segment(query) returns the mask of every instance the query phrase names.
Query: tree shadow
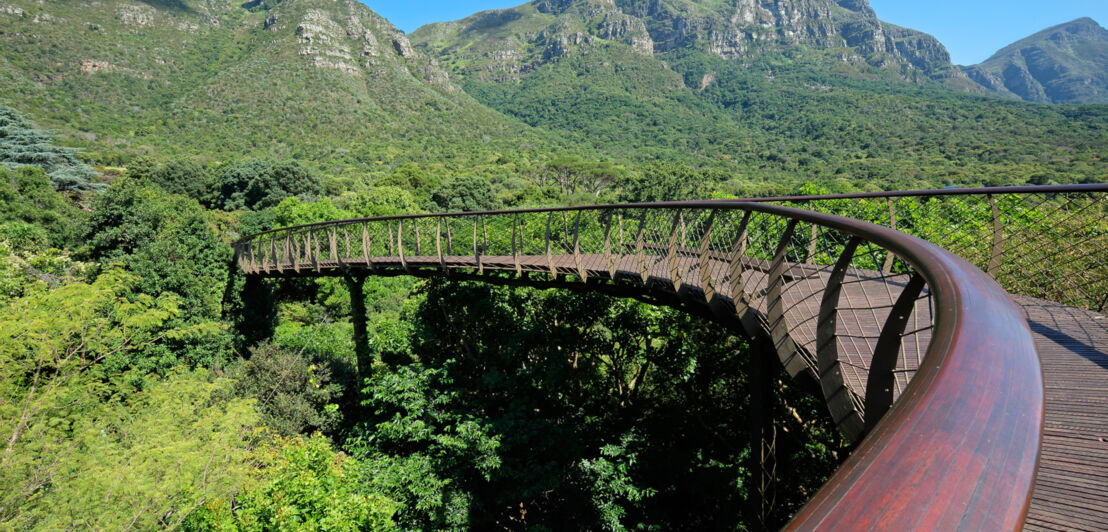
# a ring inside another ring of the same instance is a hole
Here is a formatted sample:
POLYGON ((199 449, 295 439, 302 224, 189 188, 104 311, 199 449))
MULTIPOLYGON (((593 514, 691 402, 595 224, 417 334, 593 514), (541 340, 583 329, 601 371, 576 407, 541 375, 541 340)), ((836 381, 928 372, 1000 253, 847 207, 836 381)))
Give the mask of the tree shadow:
POLYGON ((139 0, 140 2, 156 8, 186 13, 195 13, 195 11, 181 0, 139 0))
POLYGON ((474 20, 469 29, 476 30, 486 30, 505 25, 521 18, 522 16, 519 12, 508 10, 495 10, 478 13, 472 16, 474 20))

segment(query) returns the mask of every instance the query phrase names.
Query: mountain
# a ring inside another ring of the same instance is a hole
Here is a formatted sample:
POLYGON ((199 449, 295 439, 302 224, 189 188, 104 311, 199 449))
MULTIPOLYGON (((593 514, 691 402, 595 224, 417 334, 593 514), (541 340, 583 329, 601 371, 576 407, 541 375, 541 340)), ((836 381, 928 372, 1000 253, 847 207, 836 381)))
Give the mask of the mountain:
POLYGON ((435 61, 414 50, 404 33, 356 0, 256 0, 245 4, 228 0, 99 0, 95 2, 4 0, 0 7, 0 98, 44 126, 56 129, 64 141, 88 148, 91 157, 108 162, 138 153, 201 154, 216 158, 256 155, 302 158, 338 174, 409 161, 482 162, 508 151, 523 151, 545 142, 533 130, 477 103, 459 88, 435 61))
POLYGON ((868 65, 887 70, 902 78, 955 78, 960 85, 972 85, 951 65, 948 51, 932 36, 879 21, 867 0, 740 0, 731 3, 720 0, 537 0, 516 8, 478 13, 461 21, 428 25, 414 32, 412 39, 437 57, 444 57, 479 79, 498 80, 515 78, 579 49, 620 42, 643 56, 690 50, 702 51, 724 59, 755 60, 768 53, 806 48, 833 51, 834 58, 849 65, 868 65))
POLYGON ((1003 48, 983 63, 962 68, 972 79, 992 91, 1028 101, 1050 103, 1108 103, 1108 31, 1090 18, 1083 18, 1049 28, 1003 48))
MULTIPOLYGON (((721 183, 780 182, 800 179, 865 181, 889 188, 982 182, 1071 181, 1093 179, 1107 167, 1102 152, 1108 144, 1108 113, 1103 109, 1059 109, 967 93, 987 91, 951 65, 945 49, 930 36, 882 23, 865 0, 648 0, 536 0, 514 8, 479 13, 461 20, 425 26, 409 35, 415 47, 439 61, 466 91, 484 104, 535 127, 555 133, 572 144, 595 146, 610 158, 640 162, 679 162, 718 170, 721 183)), ((742 195, 747 188, 722 186, 722 190, 742 195)))

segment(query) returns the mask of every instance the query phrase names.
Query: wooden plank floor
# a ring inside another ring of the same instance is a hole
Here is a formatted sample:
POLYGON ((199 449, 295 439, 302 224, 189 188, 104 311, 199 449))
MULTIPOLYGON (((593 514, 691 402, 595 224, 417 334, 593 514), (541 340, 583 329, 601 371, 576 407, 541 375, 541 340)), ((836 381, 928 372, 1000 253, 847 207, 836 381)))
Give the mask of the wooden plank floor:
POLYGON ((1015 301, 1024 311, 1033 332, 1043 368, 1046 396, 1046 411, 1041 461, 1025 530, 1077 530, 1108 531, 1108 316, 1032 298, 1014 297, 1015 301))
MULTIPOLYGON (((1025 530, 1075 530, 1108 531, 1108 316, 1032 298, 1013 297, 1028 319, 1042 362, 1046 392, 1046 413, 1041 460, 1025 530)), ((839 354, 847 387, 864 395, 869 362, 878 332, 907 277, 885 278, 874 272, 850 271, 844 284, 838 324, 839 354)), ((786 325, 795 343, 814 352, 816 322, 821 296, 831 268, 794 265, 783 289, 782 301, 786 311, 786 325)), ((558 256, 487 256, 480 259, 484 269, 548 272, 552 266, 560 273, 573 275, 583 270, 591 277, 608 277, 611 269, 638 277, 642 269, 637 257, 623 256, 610 265, 602 255, 558 256)), ((709 260, 707 277, 700 275, 701 264, 693 257, 678 257, 676 265, 684 284, 699 288, 705 277, 722 293, 728 265, 723 261, 709 260)), ((931 334, 926 329, 905 339, 898 368, 896 396, 902 391, 919 363, 931 334)), ((742 291, 752 296, 751 306, 766 314, 767 264, 745 270, 742 291)), ((477 269, 478 263, 474 256, 431 257, 419 256, 405 258, 406 267, 477 269)), ((647 256, 647 276, 668 281, 674 266, 665 257, 647 256)), ((917 301, 914 328, 925 327, 932 317, 929 299, 917 301)), ((377 267, 395 269, 404 265, 397 257, 372 258, 377 267)), ((345 267, 366 268, 364 259, 344 260, 345 267)), ((320 261, 319 268, 332 271, 340 265, 334 261, 320 261)), ((284 264, 282 269, 289 273, 292 265, 284 264)), ((305 274, 311 267, 301 264, 305 274)))

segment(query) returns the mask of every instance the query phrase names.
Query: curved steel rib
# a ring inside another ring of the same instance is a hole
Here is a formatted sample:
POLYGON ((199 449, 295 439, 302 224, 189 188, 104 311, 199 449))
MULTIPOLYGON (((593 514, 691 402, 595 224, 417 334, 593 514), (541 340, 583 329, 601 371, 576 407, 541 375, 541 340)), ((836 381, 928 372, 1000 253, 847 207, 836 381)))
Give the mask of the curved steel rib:
POLYGON ((512 274, 541 285, 543 277, 589 281, 585 288, 623 294, 640 293, 689 308, 771 345, 790 374, 819 381, 841 432, 863 441, 852 456, 789 525, 789 529, 1019 529, 1026 513, 1036 467, 1043 420, 1043 385, 1036 352, 1026 321, 993 279, 965 261, 918 238, 861 221, 775 205, 740 202, 685 202, 390 217, 329 222, 280 229, 252 236, 235 244, 238 263, 246 274, 272 276, 367 274, 441 275, 445 269, 478 272, 492 282, 512 274), (882 403, 866 409, 869 364, 878 363, 882 380, 873 384, 882 403), (362 239, 336 238, 352 229, 362 239), (888 409, 888 398, 900 398, 888 409))

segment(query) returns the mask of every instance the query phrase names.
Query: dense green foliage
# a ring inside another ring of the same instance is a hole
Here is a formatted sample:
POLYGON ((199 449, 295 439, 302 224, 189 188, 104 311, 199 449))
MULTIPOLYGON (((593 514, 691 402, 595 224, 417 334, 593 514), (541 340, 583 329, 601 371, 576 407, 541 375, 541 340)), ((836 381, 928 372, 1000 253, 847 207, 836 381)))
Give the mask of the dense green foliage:
POLYGON ((0 227, 9 241, 17 245, 25 239, 36 244, 53 246, 58 248, 76 245, 80 230, 79 225, 74 223, 85 215, 70 202, 55 193, 49 178, 41 167, 25 166, 15 170, 0 167, 0 227), (24 233, 17 238, 16 233, 24 233))
MULTIPOLYGON (((749 449, 744 443, 747 426, 746 362, 751 355, 745 345, 714 327, 681 313, 596 295, 499 288, 467 283, 431 282, 415 315, 411 351, 421 364, 387 379, 388 388, 376 387, 371 400, 377 417, 374 448, 405 456, 412 451, 413 434, 395 442, 396 431, 420 431, 429 451, 437 447, 431 419, 463 415, 471 421, 456 422, 455 439, 451 453, 427 453, 449 458, 448 464, 430 463, 437 477, 447 473, 468 489, 470 527, 485 528, 500 525, 562 529, 730 529, 743 526, 742 505, 748 493, 749 449), (413 386, 437 391, 442 403, 428 403, 428 392, 412 394, 413 386), (480 452, 494 443, 496 463, 480 452)), ((810 493, 828 472, 838 445, 820 413, 820 403, 790 390, 774 408, 795 408, 811 425, 792 425, 778 444, 784 472, 781 492, 810 493)), ((802 498, 781 505, 785 516, 802 498)))
POLYGON ((440 211, 476 211, 495 210, 501 207, 501 203, 497 198, 491 184, 485 179, 473 176, 466 176, 452 179, 444 183, 432 194, 431 199, 435 208, 440 211))
MULTIPOLYGON (((122 179, 94 199, 86 240, 89 257, 103 262, 123 264, 138 276, 140 291, 151 294, 171 293, 178 295, 183 303, 176 319, 185 324, 219 319, 222 315, 223 301, 229 279, 230 255, 227 246, 220 242, 210 222, 210 217, 195 200, 172 195, 129 179, 122 179)), ((168 345, 157 353, 147 352, 135 361, 145 369, 162 371, 178 364, 210 366, 224 361, 229 354, 231 338, 221 327, 199 341, 180 346, 168 345)))
POLYGON ((243 491, 236 496, 233 504, 227 500, 213 500, 186 520, 182 529, 190 532, 211 531, 292 530, 349 532, 393 530, 392 516, 396 505, 380 495, 365 493, 357 462, 335 452, 326 438, 317 435, 309 438, 278 439, 265 443, 252 453, 254 470, 243 491))
POLYGON ((16 528, 66 529, 76 527, 110 528, 167 526, 179 521, 193 504, 235 487, 237 457, 247 428, 255 422, 251 403, 232 398, 226 380, 209 380, 204 369, 193 373, 172 372, 163 380, 147 381, 142 373, 129 369, 142 354, 171 339, 185 339, 205 335, 214 324, 172 325, 180 310, 180 299, 173 295, 152 296, 136 292, 137 277, 112 269, 90 283, 75 281, 47 291, 37 291, 14 300, 0 308, 0 394, 0 427, 6 446, 0 465, 0 521, 16 528), (115 500, 115 511, 94 511, 102 500, 115 500))

